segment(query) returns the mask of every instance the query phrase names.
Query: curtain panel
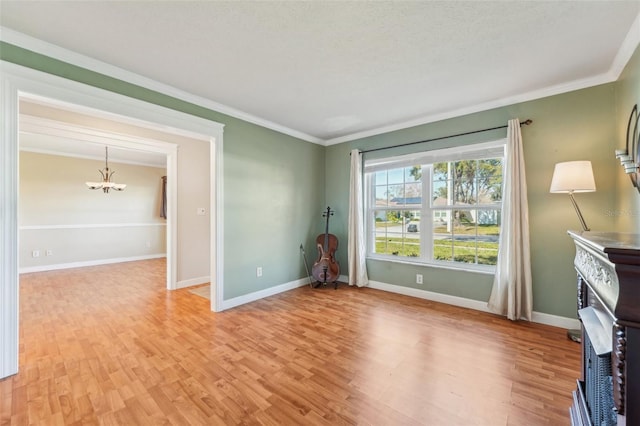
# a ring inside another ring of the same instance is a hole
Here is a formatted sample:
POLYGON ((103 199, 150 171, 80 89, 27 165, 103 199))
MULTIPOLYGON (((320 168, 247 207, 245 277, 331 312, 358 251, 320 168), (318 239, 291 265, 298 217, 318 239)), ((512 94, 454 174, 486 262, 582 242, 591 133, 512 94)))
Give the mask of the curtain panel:
POLYGON ((350 188, 348 222, 348 244, 347 248, 348 260, 348 284, 351 286, 355 285, 359 287, 368 285, 368 277, 366 267, 366 251, 364 225, 364 214, 362 172, 362 154, 355 148, 351 153, 350 188))
POLYGON ((513 119, 508 121, 507 140, 503 180, 502 219, 497 265, 492 290, 488 304, 489 309, 493 312, 505 316, 511 320, 518 320, 523 319, 531 321, 533 303, 532 298, 532 287, 527 189, 520 123, 518 119, 513 119))

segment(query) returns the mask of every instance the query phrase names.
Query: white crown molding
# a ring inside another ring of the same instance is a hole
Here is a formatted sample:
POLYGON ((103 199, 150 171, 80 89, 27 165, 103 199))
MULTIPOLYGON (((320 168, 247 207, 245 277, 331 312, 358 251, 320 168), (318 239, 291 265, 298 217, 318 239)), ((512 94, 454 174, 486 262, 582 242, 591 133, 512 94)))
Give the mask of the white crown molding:
MULTIPOLYGON (((147 138, 122 134, 105 130, 101 130, 80 125, 46 118, 20 114, 20 134, 34 134, 55 137, 70 141, 87 142, 102 145, 112 145, 116 143, 119 147, 134 149, 143 146, 149 146, 164 151, 167 155, 175 150, 174 144, 147 138)), ((103 154, 98 156, 84 153, 58 151, 53 149, 30 147, 20 144, 20 150, 23 151, 77 158, 97 160, 104 160, 103 154)), ((129 164, 166 169, 166 160, 164 157, 161 162, 149 162, 112 158, 111 163, 129 164)))
MULTIPOLYGON (((327 146, 333 145, 377 135, 453 118, 489 110, 501 107, 525 102, 595 86, 617 80, 609 71, 600 75, 553 86, 515 96, 498 99, 464 108, 454 110, 427 116, 417 119, 379 128, 363 131, 340 137, 327 140, 325 144, 327 146)), ((520 117, 520 119, 525 119, 529 117, 520 117)))
MULTIPOLYGON (((20 114, 20 135, 40 135, 63 139, 67 141, 87 142, 107 146, 115 144, 121 148, 139 149, 141 145, 152 147, 156 150, 161 150, 166 154, 172 153, 175 148, 174 144, 137 136, 133 136, 105 130, 93 128, 47 118, 20 114)), ((27 146, 20 144, 20 151, 35 152, 35 153, 94 160, 104 160, 104 154, 96 155, 92 153, 80 152, 76 149, 72 152, 57 149, 27 146)), ((148 157, 144 159, 134 159, 112 158, 111 163, 128 164, 166 169, 166 157, 161 154, 154 154, 155 162, 148 157)))
POLYGON ((521 103, 595 86, 612 82, 617 80, 640 43, 640 12, 636 18, 618 51, 608 71, 599 75, 541 89, 514 96, 498 99, 464 108, 427 116, 421 118, 400 123, 355 133, 336 138, 326 140, 324 145, 328 146, 404 129, 434 122, 444 120, 514 104, 521 103))
MULTIPOLYGON (((104 156, 82 155, 82 154, 62 152, 50 149, 33 148, 29 147, 20 146, 19 150, 22 152, 29 152, 33 153, 57 156, 90 160, 99 160, 104 161, 104 156)), ((141 166, 162 169, 166 169, 166 165, 161 165, 153 163, 141 161, 116 160, 110 159, 109 164, 125 164, 137 166, 141 166)))
POLYGON ((20 132, 47 135, 84 142, 90 142, 102 145, 115 141, 121 146, 129 148, 136 148, 141 145, 146 146, 153 146, 165 152, 169 153, 175 151, 175 144, 142 137, 127 135, 56 120, 40 117, 20 114, 20 132))
POLYGON ((253 115, 185 91, 176 88, 84 55, 68 50, 56 45, 31 37, 24 34, 4 27, 0 27, 0 40, 5 42, 34 52, 55 59, 92 71, 102 74, 182 100, 200 106, 291 136, 313 143, 321 145, 325 142, 321 139, 253 115))

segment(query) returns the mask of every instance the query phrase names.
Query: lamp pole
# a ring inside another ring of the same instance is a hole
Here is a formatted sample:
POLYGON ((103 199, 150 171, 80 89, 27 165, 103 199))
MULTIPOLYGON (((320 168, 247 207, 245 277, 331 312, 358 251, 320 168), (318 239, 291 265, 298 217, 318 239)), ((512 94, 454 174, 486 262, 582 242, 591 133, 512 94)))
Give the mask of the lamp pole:
POLYGON ((580 221, 583 231, 590 231, 590 230, 587 226, 579 208, 575 200, 573 195, 573 191, 570 191, 569 194, 570 199, 574 207, 580 221))

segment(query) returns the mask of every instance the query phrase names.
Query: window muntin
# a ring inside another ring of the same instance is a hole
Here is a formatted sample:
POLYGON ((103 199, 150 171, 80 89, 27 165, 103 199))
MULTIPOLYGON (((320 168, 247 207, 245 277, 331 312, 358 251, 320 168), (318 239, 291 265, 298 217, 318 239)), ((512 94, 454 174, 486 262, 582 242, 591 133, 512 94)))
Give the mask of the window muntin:
POLYGON ((402 209, 400 210, 374 210, 375 224, 375 253, 397 256, 408 257, 420 257, 420 229, 415 217, 419 217, 419 211, 414 211, 402 209))
POLYGON ((500 211, 493 209, 455 209, 453 210, 434 210, 433 255, 434 260, 439 260, 482 265, 495 265, 497 261, 499 231, 500 231, 498 220, 500 211))
POLYGON ((376 165, 374 170, 366 173, 370 195, 367 210, 369 228, 368 251, 370 256, 429 263, 463 264, 481 268, 492 267, 497 263, 498 241, 500 232, 503 164, 502 149, 494 148, 488 156, 486 152, 468 152, 466 156, 457 155, 453 161, 430 154, 436 161, 413 164, 405 158, 397 167, 392 160, 387 167, 376 165))
POLYGON ((371 210, 374 245, 370 252, 386 255, 417 258, 421 256, 419 227, 417 223, 420 219, 423 186, 419 170, 412 167, 397 167, 375 172, 372 179, 375 197, 375 208, 371 210))

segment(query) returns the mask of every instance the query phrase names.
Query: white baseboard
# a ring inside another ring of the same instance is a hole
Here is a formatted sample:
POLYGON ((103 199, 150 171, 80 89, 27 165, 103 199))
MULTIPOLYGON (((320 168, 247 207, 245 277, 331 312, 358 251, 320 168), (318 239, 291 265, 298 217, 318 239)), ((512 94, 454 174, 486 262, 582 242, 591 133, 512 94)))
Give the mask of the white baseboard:
POLYGON ((279 285, 237 297, 227 300, 223 300, 222 305, 222 310, 230 309, 241 305, 255 301, 303 286, 309 285, 309 281, 308 277, 307 277, 279 285))
POLYGON ((537 312, 534 311, 532 314, 532 322, 554 326, 561 328, 570 329, 580 329, 581 325, 579 320, 545 313, 537 312))
POLYGON ((486 302, 455 296, 413 288, 373 281, 369 281, 368 287, 385 291, 409 296, 437 302, 476 310, 486 312, 490 312, 486 302))
MULTIPOLYGON (((369 287, 376 289, 423 299, 476 310, 484 312, 491 313, 487 306, 487 302, 480 301, 423 290, 390 284, 374 281, 369 281, 369 287)), ((533 312, 532 317, 532 322, 568 329, 580 329, 580 324, 578 320, 539 312, 533 312)))
POLYGON ((101 265, 134 261, 162 258, 166 257, 165 253, 158 254, 139 256, 95 260, 58 264, 45 265, 19 268, 19 274, 27 273, 66 269, 83 267, 101 265))
POLYGON ((209 283, 211 282, 210 276, 202 276, 204 277, 199 277, 186 280, 178 281, 176 284, 176 289, 180 289, 197 285, 209 283))

